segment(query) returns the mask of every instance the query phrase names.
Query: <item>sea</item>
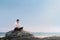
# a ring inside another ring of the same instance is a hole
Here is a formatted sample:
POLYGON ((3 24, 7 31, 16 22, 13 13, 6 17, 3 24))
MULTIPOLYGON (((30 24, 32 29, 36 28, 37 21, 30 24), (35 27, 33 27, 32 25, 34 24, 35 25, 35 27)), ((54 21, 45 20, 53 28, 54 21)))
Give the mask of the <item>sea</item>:
MULTIPOLYGON (((60 36, 60 33, 54 32, 32 32, 32 34, 36 37, 42 37, 40 38, 47 37, 58 36, 60 36)), ((6 33, 7 32, 0 32, 0 37, 4 37, 6 33)))
POLYGON ((43 38, 46 37, 60 37, 60 33, 58 32, 32 32, 35 37, 43 38))

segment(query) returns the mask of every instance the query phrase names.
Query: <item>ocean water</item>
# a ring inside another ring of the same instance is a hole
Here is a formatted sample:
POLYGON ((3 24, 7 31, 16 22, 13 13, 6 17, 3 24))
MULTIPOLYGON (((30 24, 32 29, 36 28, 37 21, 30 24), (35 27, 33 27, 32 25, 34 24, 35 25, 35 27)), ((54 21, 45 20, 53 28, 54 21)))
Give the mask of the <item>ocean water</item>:
MULTIPOLYGON (((60 36, 60 33, 55 33, 51 32, 53 33, 47 32, 32 32, 33 35, 37 37, 42 37, 42 36, 46 37, 55 36, 60 36)), ((0 32, 0 37, 4 37, 6 33, 7 32, 0 32)))
POLYGON ((52 32, 53 33, 49 32, 33 32, 32 34, 36 37, 43 37, 41 38, 46 37, 47 37, 58 36, 56 37, 60 36, 60 33, 52 32))
POLYGON ((7 32, 0 32, 0 37, 4 37, 6 33, 7 32))

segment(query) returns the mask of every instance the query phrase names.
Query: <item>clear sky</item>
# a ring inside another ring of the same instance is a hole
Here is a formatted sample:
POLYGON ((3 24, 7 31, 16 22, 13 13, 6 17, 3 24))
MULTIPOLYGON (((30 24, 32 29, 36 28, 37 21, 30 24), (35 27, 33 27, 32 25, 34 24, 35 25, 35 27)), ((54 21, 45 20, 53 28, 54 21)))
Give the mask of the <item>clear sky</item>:
POLYGON ((0 0, 0 32, 4 32, 12 30, 14 27, 13 25, 15 24, 15 21, 18 17, 20 20, 21 26, 22 26, 25 28, 23 29, 28 31, 35 32, 60 32, 60 0, 0 0))

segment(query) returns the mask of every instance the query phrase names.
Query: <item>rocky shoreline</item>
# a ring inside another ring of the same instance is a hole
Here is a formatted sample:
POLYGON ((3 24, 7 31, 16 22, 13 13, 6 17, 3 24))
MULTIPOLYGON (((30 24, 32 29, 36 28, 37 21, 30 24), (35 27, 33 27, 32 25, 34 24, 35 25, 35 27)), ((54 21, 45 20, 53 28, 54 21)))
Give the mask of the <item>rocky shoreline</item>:
POLYGON ((34 38, 18 38, 10 39, 12 38, 8 39, 6 37, 2 37, 1 39, 0 37, 0 40, 60 40, 60 37, 52 37, 40 38, 32 37, 34 38))
POLYGON ((55 37, 57 36, 51 37, 39 38, 36 37, 32 34, 28 32, 23 30, 23 27, 19 28, 14 28, 14 30, 12 30, 6 33, 5 36, 6 37, 1 37, 0 40, 60 40, 60 37, 55 37))
POLYGON ((38 39, 34 37, 34 35, 28 32, 23 30, 23 27, 19 27, 21 28, 14 28, 14 30, 12 30, 6 33, 5 36, 5 37, 0 38, 0 40, 33 40, 31 39, 36 40, 38 39))

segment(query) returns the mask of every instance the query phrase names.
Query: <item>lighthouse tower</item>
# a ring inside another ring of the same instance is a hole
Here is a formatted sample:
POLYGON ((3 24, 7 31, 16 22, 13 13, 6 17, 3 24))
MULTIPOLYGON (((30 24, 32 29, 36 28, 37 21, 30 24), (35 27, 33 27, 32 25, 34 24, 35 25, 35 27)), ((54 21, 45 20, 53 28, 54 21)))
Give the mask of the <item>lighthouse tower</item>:
POLYGON ((19 20, 18 18, 16 21, 16 27, 19 28, 20 27, 19 20))
POLYGON ((16 31, 20 31, 23 30, 23 27, 20 26, 19 19, 17 19, 16 22, 16 26, 14 30, 16 31))

